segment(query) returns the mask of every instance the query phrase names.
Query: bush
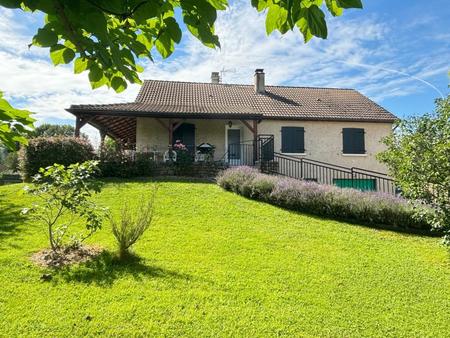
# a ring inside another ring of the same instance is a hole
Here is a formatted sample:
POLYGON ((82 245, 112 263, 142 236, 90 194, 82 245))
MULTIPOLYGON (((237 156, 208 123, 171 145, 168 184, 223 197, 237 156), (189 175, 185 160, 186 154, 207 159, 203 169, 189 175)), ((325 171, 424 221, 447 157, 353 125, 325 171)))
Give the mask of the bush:
POLYGON ((89 141, 81 138, 60 136, 56 137, 40 137, 29 140, 29 144, 21 149, 19 157, 19 165, 22 176, 24 180, 29 180, 34 175, 38 173, 40 168, 44 168, 56 164, 60 164, 66 166, 76 163, 81 163, 94 159, 94 153, 93 148, 89 141))
POLYGON ((2 162, 4 163, 2 163, 8 171, 16 173, 19 169, 19 165, 18 152, 14 151, 7 154, 4 160, 2 162))
POLYGON ((129 253, 129 249, 143 234, 151 225, 154 213, 154 201, 156 190, 156 185, 149 200, 143 203, 139 200, 137 208, 128 202, 123 203, 121 210, 121 214, 119 219, 117 219, 109 213, 109 218, 111 225, 113 234, 118 244, 119 250, 119 258, 124 259, 129 253))
POLYGON ((152 153, 136 153, 133 155, 129 154, 122 150, 109 147, 102 149, 99 158, 99 166, 102 177, 118 177, 125 178, 145 176, 150 176, 154 173, 155 164, 152 153))
POLYGON ((406 229, 418 229, 428 231, 432 229, 431 225, 426 221, 426 217, 418 218, 415 211, 420 208, 423 215, 429 215, 433 210, 424 206, 413 205, 405 199, 386 194, 371 192, 363 192, 353 189, 342 189, 337 187, 293 179, 262 174, 255 169, 247 167, 238 167, 229 169, 221 173, 217 179, 218 184, 225 189, 232 191, 247 197, 265 201, 292 210, 333 218, 353 221, 371 225, 384 225, 406 229))

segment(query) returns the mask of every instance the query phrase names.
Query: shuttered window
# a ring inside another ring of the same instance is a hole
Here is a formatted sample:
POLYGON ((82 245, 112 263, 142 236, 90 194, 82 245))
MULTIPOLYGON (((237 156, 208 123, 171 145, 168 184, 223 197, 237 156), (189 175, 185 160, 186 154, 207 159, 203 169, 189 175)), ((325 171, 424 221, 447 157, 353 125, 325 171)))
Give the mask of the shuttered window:
POLYGON ((343 128, 343 154, 366 154, 365 147, 365 134, 364 129, 360 128, 343 128))
POLYGON ((304 142, 304 127, 281 127, 281 134, 282 137, 281 142, 281 153, 305 153, 304 142))

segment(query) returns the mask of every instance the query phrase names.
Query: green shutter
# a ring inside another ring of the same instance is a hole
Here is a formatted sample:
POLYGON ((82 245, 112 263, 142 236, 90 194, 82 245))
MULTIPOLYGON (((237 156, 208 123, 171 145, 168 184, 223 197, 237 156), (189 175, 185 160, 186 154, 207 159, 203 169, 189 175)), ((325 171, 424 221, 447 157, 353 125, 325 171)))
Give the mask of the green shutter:
POLYGON ((305 153, 304 144, 304 127, 282 127, 281 130, 282 142, 281 151, 284 153, 305 153))
POLYGON ((364 133, 365 135, 364 129, 360 128, 343 128, 343 154, 365 154, 365 140, 364 133))

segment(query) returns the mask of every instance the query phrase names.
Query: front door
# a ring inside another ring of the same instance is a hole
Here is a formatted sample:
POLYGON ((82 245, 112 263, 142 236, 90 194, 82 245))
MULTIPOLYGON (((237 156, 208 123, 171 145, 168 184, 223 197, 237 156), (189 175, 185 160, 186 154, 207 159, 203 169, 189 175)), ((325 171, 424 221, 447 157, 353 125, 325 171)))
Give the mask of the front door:
POLYGON ((178 140, 185 145, 191 154, 195 154, 195 125, 190 123, 182 123, 173 133, 173 141, 174 143, 178 140))
POLYGON ((229 163, 233 165, 239 165, 241 161, 241 134, 240 129, 228 129, 227 132, 227 139, 228 159, 229 163))

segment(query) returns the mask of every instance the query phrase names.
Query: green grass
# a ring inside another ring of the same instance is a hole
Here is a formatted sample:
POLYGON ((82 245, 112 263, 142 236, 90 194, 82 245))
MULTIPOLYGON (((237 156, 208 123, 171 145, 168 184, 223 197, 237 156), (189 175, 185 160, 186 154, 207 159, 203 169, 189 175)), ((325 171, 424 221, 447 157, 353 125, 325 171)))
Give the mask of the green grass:
MULTIPOLYGON (((245 336, 249 337, 300 336, 359 337, 363 336, 420 337, 448 336, 450 327, 450 259, 447 249, 441 246, 438 239, 390 232, 302 215, 225 192, 213 184, 162 182, 157 195, 157 220, 135 247, 135 253, 141 258, 122 264, 115 263, 109 253, 92 263, 54 272, 51 282, 40 282, 40 276, 46 271, 32 265, 29 256, 48 245, 44 228, 21 217, 18 211, 32 200, 18 193, 22 185, 0 186, 0 336, 90 336, 97 335, 120 336, 245 336)), ((109 182, 97 199, 117 213, 123 198, 141 199, 149 191, 150 183, 115 183, 109 182)), ((105 227, 90 240, 113 251, 115 247, 109 226, 105 227)))

